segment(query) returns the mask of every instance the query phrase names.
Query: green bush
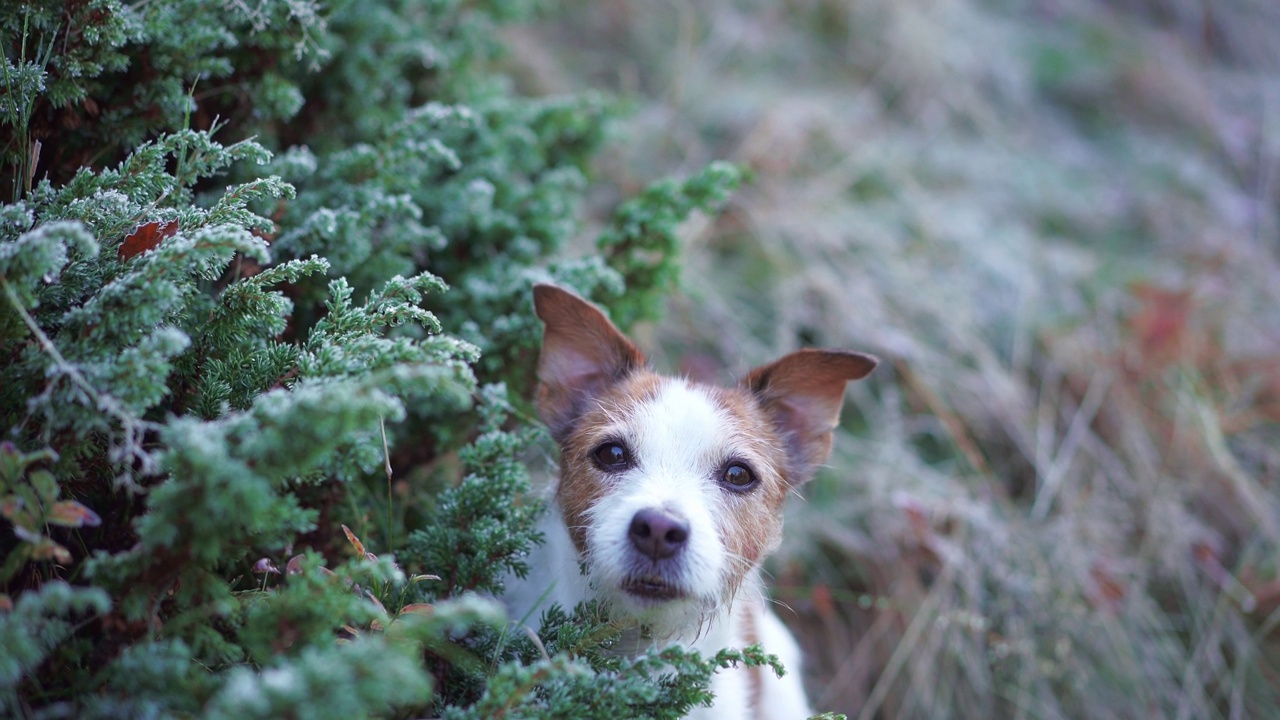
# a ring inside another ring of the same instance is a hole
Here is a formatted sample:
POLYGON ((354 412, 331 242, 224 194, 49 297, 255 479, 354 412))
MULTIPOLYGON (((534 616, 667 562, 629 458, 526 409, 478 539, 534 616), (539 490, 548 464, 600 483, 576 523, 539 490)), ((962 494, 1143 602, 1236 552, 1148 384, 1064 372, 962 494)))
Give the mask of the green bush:
POLYGON ((684 181, 663 180, 619 207, 594 256, 567 260, 558 255, 574 234, 591 158, 600 146, 614 108, 600 97, 521 99, 491 70, 495 23, 525 15, 524 3, 405 2, 126 3, 44 1, 0 8, 4 71, 0 111, 6 204, 0 207, 0 503, 5 541, 0 547, 0 715, 31 717, 324 717, 442 715, 447 717, 677 715, 706 699, 715 667, 770 661, 750 647, 705 659, 673 649, 624 660, 606 651, 619 632, 592 608, 565 608, 550 616, 539 645, 510 629, 500 608, 481 594, 496 592, 536 537, 525 459, 548 445, 527 404, 539 332, 528 297, 532 282, 554 280, 599 301, 625 323, 652 316, 675 273, 676 227, 693 210, 713 210, 741 180, 736 168, 716 164, 684 181))

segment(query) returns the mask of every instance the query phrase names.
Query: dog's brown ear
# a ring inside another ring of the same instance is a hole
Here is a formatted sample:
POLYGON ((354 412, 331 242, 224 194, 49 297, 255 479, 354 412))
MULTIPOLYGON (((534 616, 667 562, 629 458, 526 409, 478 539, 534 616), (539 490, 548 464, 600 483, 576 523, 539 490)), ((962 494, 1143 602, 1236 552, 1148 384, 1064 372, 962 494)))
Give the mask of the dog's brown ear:
POLYGON ((563 441, 584 409, 588 401, 644 364, 645 358, 599 309, 572 293, 553 285, 537 284, 533 289, 536 314, 546 325, 537 370, 539 382, 536 404, 539 414, 557 441, 563 441))
POLYGON ((846 383, 866 376, 877 366, 878 360, 872 356, 848 351, 806 349, 789 354, 774 362, 751 371, 740 383, 755 394, 784 443, 787 454, 787 478, 794 486, 807 482, 828 458, 832 449, 833 431, 838 424, 846 383))

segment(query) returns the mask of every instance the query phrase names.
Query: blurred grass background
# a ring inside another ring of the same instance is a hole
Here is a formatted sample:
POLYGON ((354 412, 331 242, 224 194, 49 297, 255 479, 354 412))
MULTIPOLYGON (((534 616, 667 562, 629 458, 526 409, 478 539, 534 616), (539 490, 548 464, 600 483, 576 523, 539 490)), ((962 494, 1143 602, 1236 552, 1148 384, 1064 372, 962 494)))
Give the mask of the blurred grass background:
POLYGON ((1277 238, 1280 156, 1280 4, 1272 0, 990 0, 707 0, 697 3, 602 0, 562 3, 539 23, 509 30, 510 65, 526 92, 545 95, 596 87, 633 102, 634 114, 597 168, 600 210, 676 166, 694 170, 719 157, 749 166, 755 177, 722 218, 689 226, 682 286, 663 324, 640 339, 659 365, 721 383, 802 344, 870 350, 886 361, 871 380, 854 386, 830 469, 791 505, 785 546, 769 567, 782 618, 796 630, 809 656, 806 679, 816 706, 866 718, 1280 718, 1277 543, 1280 539, 1280 243, 1277 238))

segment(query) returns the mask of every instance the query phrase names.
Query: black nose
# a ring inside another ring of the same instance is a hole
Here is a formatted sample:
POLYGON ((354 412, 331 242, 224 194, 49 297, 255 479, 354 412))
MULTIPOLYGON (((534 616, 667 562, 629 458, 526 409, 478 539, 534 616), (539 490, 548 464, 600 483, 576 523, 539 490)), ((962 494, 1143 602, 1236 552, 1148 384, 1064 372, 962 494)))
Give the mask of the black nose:
POLYGON ((632 519, 629 530, 630 541, 639 552, 655 560, 670 558, 682 550, 689 536, 689 524, 684 519, 662 510, 647 508, 637 512, 632 519))

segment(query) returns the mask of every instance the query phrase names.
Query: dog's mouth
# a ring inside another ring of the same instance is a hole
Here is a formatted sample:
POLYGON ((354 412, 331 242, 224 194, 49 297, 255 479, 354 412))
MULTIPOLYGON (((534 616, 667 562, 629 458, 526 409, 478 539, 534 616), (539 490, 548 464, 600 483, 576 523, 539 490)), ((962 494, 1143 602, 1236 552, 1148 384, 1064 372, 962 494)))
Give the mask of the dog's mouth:
POLYGON ((676 600, 687 596, 687 592, 682 588, 657 577, 646 575, 628 577, 622 584, 622 590, 630 595, 647 600, 662 601, 676 600))

